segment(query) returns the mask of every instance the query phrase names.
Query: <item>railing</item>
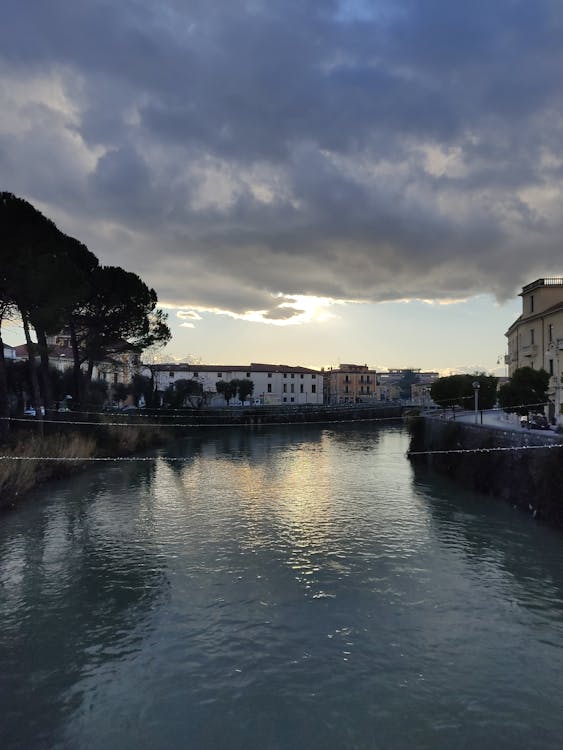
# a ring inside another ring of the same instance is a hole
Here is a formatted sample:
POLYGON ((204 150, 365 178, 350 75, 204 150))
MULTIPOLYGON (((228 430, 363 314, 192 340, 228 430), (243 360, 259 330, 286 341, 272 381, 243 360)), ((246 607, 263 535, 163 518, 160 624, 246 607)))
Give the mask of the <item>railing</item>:
POLYGON ((522 289, 522 293, 525 293, 541 286, 563 286, 563 277, 548 277, 544 278, 538 279, 525 286, 522 289))

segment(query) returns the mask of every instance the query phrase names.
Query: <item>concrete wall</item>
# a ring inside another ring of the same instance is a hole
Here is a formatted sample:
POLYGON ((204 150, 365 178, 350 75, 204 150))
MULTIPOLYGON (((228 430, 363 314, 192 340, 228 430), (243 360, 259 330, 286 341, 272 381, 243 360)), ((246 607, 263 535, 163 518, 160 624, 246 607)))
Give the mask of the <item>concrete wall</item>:
POLYGON ((411 455, 412 462, 421 462, 461 483, 465 487, 502 499, 521 509, 558 527, 563 528, 563 446, 563 436, 541 432, 527 431, 514 431, 475 425, 431 417, 421 417, 410 420, 411 451, 449 451, 457 449, 518 448, 529 445, 532 449, 485 452, 432 454, 419 456, 411 455))

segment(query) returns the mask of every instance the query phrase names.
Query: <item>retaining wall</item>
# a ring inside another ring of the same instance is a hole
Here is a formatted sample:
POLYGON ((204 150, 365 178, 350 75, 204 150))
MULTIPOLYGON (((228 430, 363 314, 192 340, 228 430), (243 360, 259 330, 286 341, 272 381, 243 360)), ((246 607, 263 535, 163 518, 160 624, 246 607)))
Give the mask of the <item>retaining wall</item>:
POLYGON ((409 456, 413 462, 420 462, 474 490, 500 498, 523 510, 556 526, 563 528, 563 447, 550 449, 546 446, 563 446, 563 436, 539 431, 520 431, 477 425, 435 417, 422 416, 409 422, 411 437, 410 451, 449 451, 453 449, 516 448, 539 445, 540 449, 487 452, 430 454, 409 456))

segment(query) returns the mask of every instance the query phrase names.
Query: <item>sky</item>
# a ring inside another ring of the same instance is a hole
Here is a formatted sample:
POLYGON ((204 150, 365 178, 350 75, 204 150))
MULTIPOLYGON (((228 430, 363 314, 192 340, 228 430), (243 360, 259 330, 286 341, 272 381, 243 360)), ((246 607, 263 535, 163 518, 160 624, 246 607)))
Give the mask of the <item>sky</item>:
MULTIPOLYGON (((561 274, 563 165, 562 137, 563 4, 557 0, 472 0, 181 0, 10 0, 4 5, 0 36, 0 187, 30 201, 65 232, 83 241, 106 264, 116 264, 139 274, 158 293, 159 305, 168 311, 173 340, 160 356, 169 361, 193 360, 211 364, 270 362, 318 367, 353 362, 383 369, 395 367, 504 373, 505 331, 520 312, 519 289, 533 279, 561 274)), ((8 343, 21 343, 17 327, 5 331, 8 343)))

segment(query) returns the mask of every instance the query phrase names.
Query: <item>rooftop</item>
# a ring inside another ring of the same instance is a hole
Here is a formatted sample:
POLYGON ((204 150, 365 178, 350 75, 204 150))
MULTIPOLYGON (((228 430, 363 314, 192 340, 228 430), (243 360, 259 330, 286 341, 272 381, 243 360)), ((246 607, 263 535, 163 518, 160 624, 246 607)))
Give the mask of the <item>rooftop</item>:
POLYGON ((520 296, 528 292, 540 287, 551 286, 563 286, 563 277, 547 277, 538 279, 524 286, 520 296))

